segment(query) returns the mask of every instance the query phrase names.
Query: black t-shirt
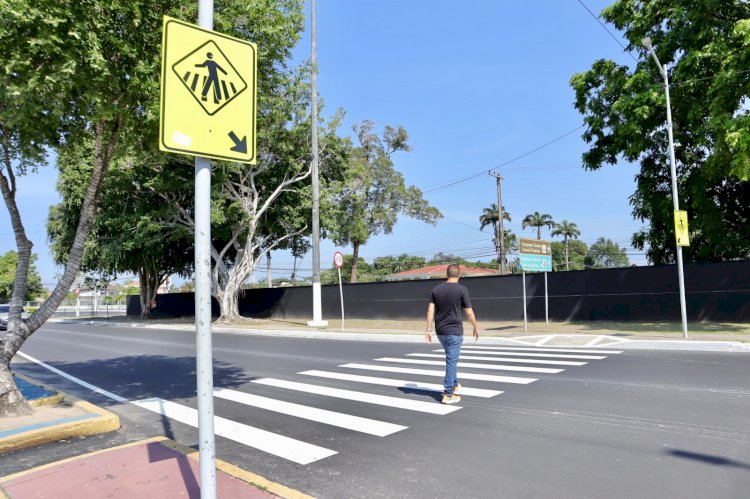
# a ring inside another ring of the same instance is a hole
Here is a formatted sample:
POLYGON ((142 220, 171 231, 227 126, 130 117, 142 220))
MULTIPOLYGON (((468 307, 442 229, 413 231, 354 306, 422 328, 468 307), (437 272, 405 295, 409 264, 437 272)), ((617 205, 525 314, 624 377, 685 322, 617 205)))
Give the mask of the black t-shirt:
POLYGON ((435 329, 438 335, 463 335, 463 308, 471 308, 471 304, 468 289, 461 284, 448 282, 443 282, 433 289, 430 302, 435 305, 435 329))

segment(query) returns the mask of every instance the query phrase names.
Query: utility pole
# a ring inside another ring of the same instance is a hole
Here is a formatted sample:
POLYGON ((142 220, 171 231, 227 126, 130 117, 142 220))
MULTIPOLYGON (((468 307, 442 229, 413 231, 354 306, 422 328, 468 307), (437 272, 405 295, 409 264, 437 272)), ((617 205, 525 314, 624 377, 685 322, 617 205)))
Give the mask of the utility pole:
POLYGON ((496 178, 497 190, 497 198, 499 225, 499 233, 495 235, 498 240, 496 244, 496 249, 498 252, 498 258, 500 274, 505 275, 504 244, 504 234, 503 211, 501 192, 501 182, 502 178, 499 174, 489 171, 488 174, 496 178))
POLYGON ((312 242, 313 276, 312 286, 313 296, 313 321, 308 321, 307 325, 313 327, 327 326, 327 322, 322 319, 321 287, 320 276, 320 252, 319 201, 319 177, 318 164, 319 160, 318 141, 318 118, 317 95, 317 50, 316 27, 316 1, 312 0, 311 11, 311 32, 312 37, 311 58, 312 67, 311 80, 311 105, 312 151, 311 179, 312 187, 312 242))

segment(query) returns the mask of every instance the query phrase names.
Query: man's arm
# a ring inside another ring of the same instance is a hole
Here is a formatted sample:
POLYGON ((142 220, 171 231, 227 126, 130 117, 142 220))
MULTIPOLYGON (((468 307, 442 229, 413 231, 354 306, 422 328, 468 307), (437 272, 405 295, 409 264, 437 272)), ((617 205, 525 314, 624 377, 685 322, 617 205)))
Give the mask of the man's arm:
POLYGON ((479 327, 474 313, 473 308, 469 307, 470 308, 464 308, 464 311, 473 328, 473 334, 475 341, 479 339, 479 327))
POLYGON ((428 306, 427 313, 427 324, 425 332, 425 338, 428 344, 432 342, 432 325, 434 318, 435 305, 431 302, 428 306))

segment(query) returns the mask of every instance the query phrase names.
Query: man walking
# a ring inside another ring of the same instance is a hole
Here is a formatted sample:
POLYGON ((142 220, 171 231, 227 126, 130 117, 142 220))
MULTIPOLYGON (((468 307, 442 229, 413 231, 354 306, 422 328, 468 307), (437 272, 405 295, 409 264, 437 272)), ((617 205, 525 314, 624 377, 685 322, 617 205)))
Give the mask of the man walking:
POLYGON ((459 265, 452 264, 447 267, 447 281, 440 284, 433 289, 427 312, 427 325, 425 334, 427 343, 432 343, 432 324, 434 319, 437 337, 445 351, 446 359, 446 371, 444 381, 444 391, 442 395, 442 403, 447 404, 457 403, 461 400, 459 395, 461 387, 457 378, 457 365, 463 340, 463 314, 465 313, 473 328, 473 335, 476 341, 479 337, 479 328, 471 304, 467 288, 458 283, 461 274, 459 265))

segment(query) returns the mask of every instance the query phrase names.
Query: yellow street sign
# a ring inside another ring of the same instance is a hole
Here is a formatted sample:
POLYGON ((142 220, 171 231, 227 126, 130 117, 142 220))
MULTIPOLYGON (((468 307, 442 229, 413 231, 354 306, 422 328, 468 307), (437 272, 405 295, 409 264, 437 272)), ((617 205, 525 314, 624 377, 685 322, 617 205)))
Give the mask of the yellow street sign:
POLYGON ((164 151, 255 164, 256 160, 256 85, 257 47, 252 43, 208 30, 165 16, 163 28, 161 81, 160 150, 164 151))
POLYGON ((679 210, 675 210, 674 213, 675 228, 676 242, 678 246, 689 246, 689 242, 688 221, 687 211, 679 210))

